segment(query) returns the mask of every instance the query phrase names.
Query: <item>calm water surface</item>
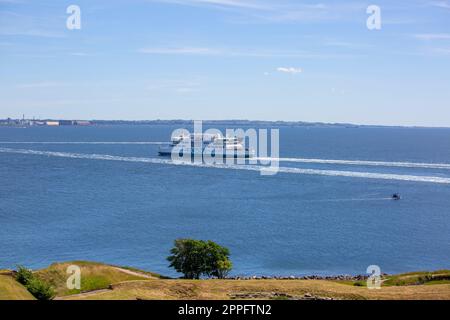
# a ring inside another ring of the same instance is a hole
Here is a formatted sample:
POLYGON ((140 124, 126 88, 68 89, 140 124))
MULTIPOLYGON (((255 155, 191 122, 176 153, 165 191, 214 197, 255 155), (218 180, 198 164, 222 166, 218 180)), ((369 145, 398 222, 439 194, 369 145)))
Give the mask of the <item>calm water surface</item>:
POLYGON ((450 164, 450 129, 358 128, 280 128, 281 158, 294 158, 280 164, 287 171, 272 177, 263 177, 256 171, 193 167, 131 161, 110 161, 89 159, 89 155, 96 154, 126 157, 157 158, 157 146, 130 143, 142 141, 165 142, 176 127, 158 125, 154 126, 126 126, 38 128, 0 128, 0 268, 11 268, 20 263, 37 269, 53 262, 80 259, 132 266, 175 276, 165 260, 174 239, 184 237, 210 239, 230 248, 234 265, 234 274, 257 275, 364 274, 368 265, 377 264, 387 273, 450 267, 450 184, 435 181, 450 181, 450 169, 432 165, 439 163, 450 164), (360 177, 333 175, 314 175, 290 172, 288 168, 301 168, 364 174, 360 177), (326 163, 302 163, 291 160, 306 158, 362 161, 354 164, 326 163), (428 163, 430 168, 394 166, 399 162, 428 163), (61 156, 30 154, 31 150, 61 152, 61 156), (368 165, 363 161, 386 161, 395 165, 368 165), (366 174, 384 174, 385 179, 365 179, 366 174), (402 193, 402 201, 393 201, 388 198, 395 192, 402 193), (68 142, 126 142, 121 144, 66 143, 68 142), (88 155, 86 160, 70 157, 72 153, 88 155), (35 142, 62 142, 57 144, 44 144, 35 142), (407 176, 402 182, 397 175, 407 176), (10 149, 22 149, 21 154, 10 149))

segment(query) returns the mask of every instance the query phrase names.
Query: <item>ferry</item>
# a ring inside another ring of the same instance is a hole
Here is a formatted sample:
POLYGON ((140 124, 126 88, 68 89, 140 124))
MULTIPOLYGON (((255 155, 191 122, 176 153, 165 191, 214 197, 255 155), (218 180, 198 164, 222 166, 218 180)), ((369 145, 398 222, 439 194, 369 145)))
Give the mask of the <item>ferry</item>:
POLYGON ((224 137, 219 134, 214 135, 202 134, 191 134, 189 135, 182 135, 173 137, 172 142, 160 146, 158 152, 160 156, 170 156, 173 154, 175 146, 179 151, 179 156, 182 157, 184 152, 190 152, 191 156, 197 156, 210 155, 214 157, 254 158, 255 154, 254 150, 244 147, 243 140, 237 137, 224 137))

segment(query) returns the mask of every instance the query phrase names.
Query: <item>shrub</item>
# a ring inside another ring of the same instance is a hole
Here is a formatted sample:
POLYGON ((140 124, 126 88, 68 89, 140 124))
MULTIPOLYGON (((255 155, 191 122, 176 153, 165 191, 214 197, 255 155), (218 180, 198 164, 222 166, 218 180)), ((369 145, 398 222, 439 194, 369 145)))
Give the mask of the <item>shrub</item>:
POLYGON ((23 266, 19 266, 18 265, 17 270, 15 277, 16 281, 17 281, 23 285, 26 286, 33 277, 34 277, 32 271, 28 269, 23 266))
POLYGON ((48 284, 35 276, 32 271, 22 266, 18 266, 17 271, 15 277, 18 282, 25 286, 28 291, 38 300, 50 300, 54 298, 55 292, 53 288, 48 284))
POLYGON ((41 300, 51 300, 55 297, 55 292, 53 288, 49 285, 41 280, 35 277, 33 277, 26 286, 27 289, 36 299, 41 300))

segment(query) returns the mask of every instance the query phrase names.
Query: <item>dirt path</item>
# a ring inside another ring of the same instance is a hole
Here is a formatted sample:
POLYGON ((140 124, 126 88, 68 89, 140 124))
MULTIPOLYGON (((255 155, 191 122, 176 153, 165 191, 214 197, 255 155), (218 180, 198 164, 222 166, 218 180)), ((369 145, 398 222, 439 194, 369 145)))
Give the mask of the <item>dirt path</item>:
POLYGON ((88 292, 77 294, 72 295, 55 297, 54 300, 66 300, 66 298, 76 299, 90 297, 88 296, 93 296, 98 295, 112 291, 111 289, 103 289, 99 290, 96 290, 88 292))
POLYGON ((133 271, 131 270, 118 267, 112 267, 117 270, 125 273, 131 275, 141 277, 148 279, 158 279, 157 277, 141 272, 133 271))
MULTIPOLYGON (((70 297, 71 298, 78 299, 96 295, 101 295, 101 294, 110 292, 114 289, 101 289, 99 290, 95 290, 87 292, 83 292, 83 293, 66 296, 55 297, 54 301, 55 300, 65 300, 65 299, 70 297)), ((140 277, 147 279, 158 279, 157 277, 141 272, 133 271, 131 270, 118 267, 111 267, 114 268, 114 269, 127 274, 140 277)), ((134 282, 132 281, 125 281, 128 283, 134 282)), ((111 286, 113 285, 112 283, 111 286)))

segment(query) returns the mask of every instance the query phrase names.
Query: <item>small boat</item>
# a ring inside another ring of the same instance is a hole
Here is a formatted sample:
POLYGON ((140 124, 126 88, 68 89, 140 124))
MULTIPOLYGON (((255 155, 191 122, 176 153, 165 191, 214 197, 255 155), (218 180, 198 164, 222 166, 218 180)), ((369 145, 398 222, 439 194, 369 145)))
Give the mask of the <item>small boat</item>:
POLYGON ((400 194, 396 193, 392 195, 392 199, 395 200, 401 200, 401 198, 400 194))

